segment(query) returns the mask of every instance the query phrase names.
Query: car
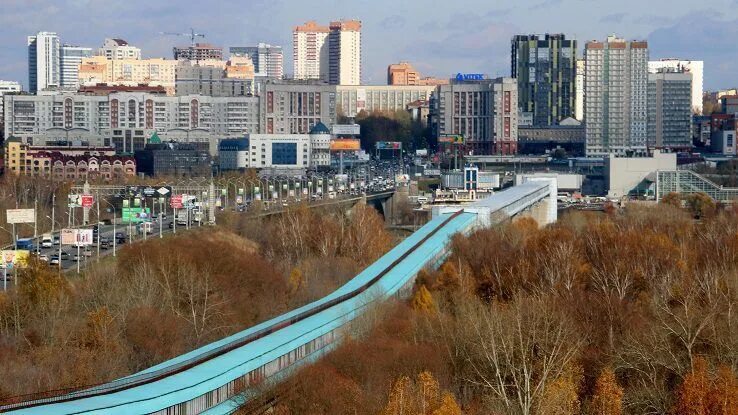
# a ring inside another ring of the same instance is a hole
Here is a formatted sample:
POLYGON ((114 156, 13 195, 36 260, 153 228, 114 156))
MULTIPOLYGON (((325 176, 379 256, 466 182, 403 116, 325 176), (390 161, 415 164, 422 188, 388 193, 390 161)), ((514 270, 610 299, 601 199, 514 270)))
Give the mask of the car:
POLYGON ((81 255, 79 255, 75 253, 75 254, 71 256, 71 260, 74 262, 79 262, 81 258, 81 255))
POLYGON ((172 221, 171 223, 170 221, 168 225, 169 229, 173 229, 175 225, 175 221, 172 221))
POLYGON ((49 265, 54 265, 58 266, 60 264, 59 255, 57 254, 52 254, 49 260, 49 265))
POLYGON ((54 236, 53 240, 53 244, 54 246, 58 246, 60 244, 60 240, 59 236, 54 236))
POLYGON ((70 257, 69 253, 65 251, 62 251, 61 255, 61 259, 64 260, 68 260, 70 257))
POLYGON ((45 254, 40 254, 39 256, 38 254, 38 259, 45 262, 49 262, 49 256, 45 254))
POLYGON ((83 250, 83 255, 86 257, 91 257, 93 254, 92 250, 88 247, 85 247, 84 252, 83 250))
POLYGON ((106 238, 102 238, 100 242, 100 249, 106 250, 110 248, 111 244, 111 242, 106 238))

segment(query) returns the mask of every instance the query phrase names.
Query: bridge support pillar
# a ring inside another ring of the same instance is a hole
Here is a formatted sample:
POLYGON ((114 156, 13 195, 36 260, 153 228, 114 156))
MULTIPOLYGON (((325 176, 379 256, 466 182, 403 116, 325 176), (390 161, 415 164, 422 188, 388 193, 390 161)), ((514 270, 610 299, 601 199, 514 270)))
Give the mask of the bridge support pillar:
POLYGON ((529 178, 528 181, 544 181, 549 183, 549 196, 541 200, 532 207, 530 211, 530 216, 542 227, 556 222, 558 214, 557 203, 557 196, 558 192, 557 181, 555 178, 529 178))

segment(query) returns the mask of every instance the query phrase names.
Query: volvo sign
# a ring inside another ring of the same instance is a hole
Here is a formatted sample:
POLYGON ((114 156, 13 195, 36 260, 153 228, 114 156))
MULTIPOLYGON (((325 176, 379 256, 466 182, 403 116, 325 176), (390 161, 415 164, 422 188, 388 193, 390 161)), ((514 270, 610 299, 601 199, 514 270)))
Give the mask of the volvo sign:
POLYGON ((485 78, 484 74, 474 73, 468 73, 466 74, 458 73, 455 78, 456 81, 460 81, 479 80, 484 80, 485 78))

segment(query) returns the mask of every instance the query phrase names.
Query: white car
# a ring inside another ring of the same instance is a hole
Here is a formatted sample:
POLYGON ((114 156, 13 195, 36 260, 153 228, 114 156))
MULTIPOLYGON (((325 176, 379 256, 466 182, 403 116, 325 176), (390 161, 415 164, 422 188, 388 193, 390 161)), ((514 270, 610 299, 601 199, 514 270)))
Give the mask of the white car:
POLYGON ((38 254, 38 259, 42 261, 48 262, 49 260, 49 259, 48 255, 44 254, 40 254, 39 256, 38 254))

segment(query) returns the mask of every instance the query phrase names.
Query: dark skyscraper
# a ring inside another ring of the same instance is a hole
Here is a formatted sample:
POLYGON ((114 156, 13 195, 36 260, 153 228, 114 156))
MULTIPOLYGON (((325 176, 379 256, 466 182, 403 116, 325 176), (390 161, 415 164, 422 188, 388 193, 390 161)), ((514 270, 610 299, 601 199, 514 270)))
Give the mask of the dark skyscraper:
POLYGON ((511 76, 517 79, 518 85, 518 101, 519 109, 524 113, 521 119, 531 118, 534 126, 556 125, 563 119, 574 116, 576 92, 575 80, 576 74, 577 45, 576 40, 567 40, 564 34, 547 34, 545 35, 518 35, 513 37, 511 44, 511 76))

